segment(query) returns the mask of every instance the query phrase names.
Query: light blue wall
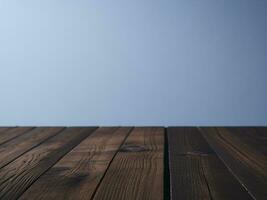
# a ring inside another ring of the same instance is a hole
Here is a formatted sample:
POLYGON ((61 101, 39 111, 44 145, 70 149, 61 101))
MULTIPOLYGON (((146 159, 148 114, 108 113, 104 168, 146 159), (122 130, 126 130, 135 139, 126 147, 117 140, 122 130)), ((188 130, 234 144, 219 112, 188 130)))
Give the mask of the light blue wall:
POLYGON ((0 0, 0 125, 161 125, 267 125, 267 0, 136 0, 130 1, 122 0, 0 0))

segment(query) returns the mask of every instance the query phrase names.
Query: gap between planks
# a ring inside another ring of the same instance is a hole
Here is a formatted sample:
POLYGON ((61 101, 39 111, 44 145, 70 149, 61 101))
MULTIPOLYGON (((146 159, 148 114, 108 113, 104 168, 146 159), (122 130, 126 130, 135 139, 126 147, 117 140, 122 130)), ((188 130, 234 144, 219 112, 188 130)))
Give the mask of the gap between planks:
MULTIPOLYGON (((258 175, 254 175, 244 176, 244 172, 243 174, 237 171, 238 167, 237 169, 235 165, 235 160, 232 159, 233 156, 237 155, 237 153, 233 151, 231 152, 227 151, 227 150, 226 146, 220 146, 223 145, 217 142, 217 138, 211 137, 207 132, 203 132, 203 129, 200 137, 204 136, 204 140, 212 147, 211 150, 216 152, 215 153, 215 158, 216 156, 220 157, 218 162, 218 158, 214 159, 217 161, 209 161, 209 158, 206 162, 201 161, 202 164, 200 173, 204 173, 201 176, 203 175, 203 180, 207 186, 207 190, 206 194, 208 194, 209 198, 219 199, 223 196, 218 196, 218 194, 220 195, 221 190, 226 191, 228 190, 227 187, 221 188, 217 187, 216 184, 220 183, 221 179, 219 182, 217 177, 215 177, 215 185, 214 187, 214 183, 210 185, 210 178, 213 179, 214 177, 211 176, 206 170, 211 166, 217 166, 215 165, 219 163, 219 161, 223 162, 223 164, 218 164, 219 168, 226 174, 225 169, 221 169, 227 167, 228 172, 233 176, 234 174, 234 179, 235 181, 230 181, 230 182, 234 182, 239 180, 239 186, 234 186, 234 188, 239 188, 238 191, 241 191, 239 187, 241 182, 242 187, 246 188, 253 198, 255 194, 255 196, 259 197, 256 199, 264 199, 265 195, 265 190, 260 188, 265 185, 264 184, 264 180, 267 180, 265 179, 258 179, 259 180, 263 180, 261 183, 257 181, 258 180, 254 178, 259 176, 258 175), (256 188, 252 185, 254 179, 256 182, 256 184, 259 183, 259 189, 253 189, 256 188)), ((141 152, 145 150, 144 145, 140 145, 140 144, 137 145, 127 144, 127 136, 126 136, 123 141, 120 145, 124 144, 124 143, 128 145, 120 147, 119 147, 108 164, 101 177, 92 194, 92 199, 102 199, 99 197, 103 197, 103 195, 98 192, 102 190, 102 181, 104 185, 106 181, 106 176, 110 175, 110 171, 117 171, 114 169, 113 162, 117 163, 116 158, 117 156, 120 157, 121 153, 124 153, 130 150, 131 151, 136 152, 134 151, 141 152)), ((68 157, 69 152, 70 153, 79 146, 87 139, 93 136, 89 134, 90 136, 82 139, 80 144, 78 143, 74 146, 67 152, 65 154, 58 157, 58 160, 53 163, 51 163, 49 168, 48 168, 40 174, 42 175, 34 176, 34 180, 31 184, 26 187, 24 195, 27 196, 27 192, 30 191, 35 191, 34 186, 36 184, 48 174, 49 174, 52 169, 60 163, 60 161, 67 157, 68 157)), ((26 148, 25 146, 23 152, 16 152, 14 149, 15 153, 14 156, 10 162, 3 165, 2 167, 6 168, 5 167, 5 166, 11 164, 15 161, 26 155, 30 155, 29 152, 30 152, 42 145, 43 142, 46 143, 46 138, 44 141, 39 144, 34 143, 34 142, 30 145, 26 145, 26 148)), ((2 135, 2 138, 5 138, 3 143, 1 144, 1 139, 0 141, 0 147, 1 149, 1 145, 5 144, 11 144, 21 137, 22 133, 17 134, 17 133, 14 128, 2 128, 2 131, 0 128, 0 133, 4 133, 5 132, 10 131, 11 135, 11 137, 7 134, 2 135)), ((167 179, 166 177, 166 173, 168 173, 168 169, 166 172, 166 162, 171 163, 171 159, 170 152, 167 152, 167 153, 169 160, 166 161, 166 149, 164 150, 165 154, 164 161, 161 162, 163 162, 165 166, 164 170, 164 191, 160 191, 159 193, 161 192, 165 195, 165 199, 169 199, 168 192, 168 186, 165 185, 169 183, 168 177, 167 179)), ((246 162, 244 163, 248 163, 251 168, 255 168, 257 166, 253 163, 258 163, 260 161, 259 165, 264 162, 264 158, 259 152, 253 153, 255 152, 252 148, 250 152, 246 151, 245 152, 246 154, 253 155, 257 155, 253 157, 250 156, 253 161, 254 157, 256 158, 255 162, 246 162)), ((257 148, 257 147, 261 148, 258 150, 263 152, 260 153, 265 153, 266 149, 264 145, 266 142, 262 143, 262 145, 257 143, 258 140, 252 141, 255 143, 251 143, 250 140, 247 140, 243 138, 246 145, 257 148), (256 146, 254 145, 257 144, 256 146)), ((233 149, 238 148, 243 148, 242 144, 238 144, 238 137, 234 135, 233 137, 234 139, 230 141, 233 143, 233 149), (237 137, 236 139, 234 138, 237 137)), ((196 150, 197 151, 193 150, 194 151, 189 151, 192 153, 185 153, 187 154, 182 153, 183 155, 181 156, 187 156, 191 157, 198 156, 198 154, 202 151, 196 150)), ((170 187, 175 187, 172 185, 174 178, 172 174, 169 176, 170 180, 170 187)), ((164 147, 165 149, 167 145, 169 145, 169 149, 170 147, 171 149, 170 144, 172 140, 167 144, 167 137, 165 137, 166 141, 164 139, 165 143, 164 147)), ((120 194, 115 194, 117 195, 113 195, 114 199, 116 198, 118 199, 122 198, 120 194)), ((172 199, 176 199, 174 195, 172 190, 170 190, 172 199)), ((259 137, 257 134, 257 138, 264 138, 267 136, 261 136, 263 135, 259 133, 259 137)), ((11 200, 14 196, 14 194, 11 195, 11 194, 7 192, 10 196, 3 196, 6 197, 10 197, 11 200)), ((194 197, 198 197, 199 194, 193 192, 193 193, 189 195, 197 195, 194 197)), ((252 173, 258 173, 258 174, 262 173, 259 170, 255 170, 257 171, 252 173)), ((0 182, 0 189, 1 190, 2 184, 6 184, 2 182, 1 183, 2 179, 0 182)), ((245 195, 243 199, 248 199, 250 198, 246 196, 245 195)), ((166 128, 162 130, 166 130, 166 135, 168 135, 167 130, 166 128)), ((224 179, 228 179, 224 177, 222 179, 222 181, 226 181, 224 179)), ((237 195, 244 195, 243 192, 242 192, 237 195)), ((228 199, 233 199, 230 195, 230 198, 228 195, 228 199)), ((264 172, 263 170, 263 176, 267 177, 264 174, 266 171, 264 172)), ((245 168, 243 167, 245 166, 241 165, 241 169, 245 168)), ((227 135, 227 137, 232 137, 231 135, 227 135)), ((0 197, 3 193, 0 191, 0 197)), ((81 175, 79 178, 84 179, 81 175)), ((162 195, 158 195, 158 196, 163 198, 162 195)), ((130 130, 128 134, 132 134, 130 130)), ((0 165, 1 163, 1 155, 0 157, 0 165)), ((20 196, 16 194, 16 188, 15 191, 15 195, 20 196)), ((205 195, 205 192, 201 194, 201 195, 205 195)), ((186 193, 186 190, 181 191, 186 193)), ((27 133, 31 130, 27 131, 24 132, 27 133)), ((246 167, 244 171, 246 174, 246 167)), ((1 175, 1 168, 0 170, 0 177, 1 175)), ((7 185, 6 185, 5 187, 11 187, 7 185)), ((144 195, 148 199, 150 198, 144 195)), ((201 130, 201 128, 197 129, 201 130)), ((37 142, 40 140, 36 140, 37 142)), ((210 155, 207 157, 211 157, 210 155)), ((120 165, 122 164, 118 164, 116 165, 120 165)), ((184 140, 187 141, 188 143, 188 140, 184 140)), ((192 162, 191 160, 189 163, 192 162)), ((234 184, 232 183, 229 185, 234 184)), ((26 127, 29 128, 31 127, 26 127)), ((50 139, 49 137, 48 140, 50 139)), ((212 172, 212 167, 211 170, 212 172)), ((28 170, 27 168, 26 171, 28 170)), ((24 192, 20 193, 21 194, 24 192)), ((128 194, 123 194, 126 195, 128 194)), ((1 138, 1 134, 0 137, 1 138)))
POLYGON ((85 139, 71 151, 60 160, 41 177, 22 195, 20 199, 38 198, 51 199, 91 199, 93 196, 95 191, 102 180, 102 178, 120 147, 130 132, 132 128, 117 128, 114 127, 110 128, 99 128, 91 135, 85 139))
POLYGON ((238 199, 253 199, 228 170, 223 163, 217 156, 217 155, 202 136, 196 127, 172 127, 168 129, 169 151, 170 181, 171 189, 171 199, 185 199, 191 200, 196 199, 227 199, 231 200, 238 199))
POLYGON ((259 136, 254 132, 253 134, 253 129, 260 129, 262 128, 238 127, 220 127, 218 128, 214 127, 212 128, 200 128, 203 135, 213 148, 229 170, 254 199, 265 200, 267 195, 266 187, 267 185, 267 160, 266 155, 267 151, 266 144, 267 134, 266 129, 261 133, 264 134, 259 136))
POLYGON ((12 162, 0 169, 0 199, 16 199, 21 196, 25 190, 31 186, 33 182, 34 182, 44 173, 60 159, 78 144, 85 138, 91 134, 95 129, 94 127, 90 128, 68 128, 65 130, 24 154, 12 162))

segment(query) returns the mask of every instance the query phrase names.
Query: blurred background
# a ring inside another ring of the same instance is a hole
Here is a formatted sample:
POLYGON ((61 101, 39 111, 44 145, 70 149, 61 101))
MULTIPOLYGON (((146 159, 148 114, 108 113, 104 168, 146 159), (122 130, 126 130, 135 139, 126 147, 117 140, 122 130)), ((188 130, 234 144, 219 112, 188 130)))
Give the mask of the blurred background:
POLYGON ((72 0, 0 0, 0 126, 27 125, 65 125, 69 126, 88 125, 200 125, 267 125, 267 1, 261 0, 216 0, 137 0, 133 1, 117 0, 72 0))

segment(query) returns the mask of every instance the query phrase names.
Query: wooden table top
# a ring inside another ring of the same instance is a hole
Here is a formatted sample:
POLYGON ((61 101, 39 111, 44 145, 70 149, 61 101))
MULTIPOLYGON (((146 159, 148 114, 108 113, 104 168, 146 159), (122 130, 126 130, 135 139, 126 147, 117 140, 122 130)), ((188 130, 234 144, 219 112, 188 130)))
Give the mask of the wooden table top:
POLYGON ((267 200, 267 127, 261 127, 124 127, 0 127, 0 199, 35 199, 50 199, 63 200, 67 199, 110 200, 170 200, 199 200, 203 199, 218 200, 241 200, 252 199, 267 200))

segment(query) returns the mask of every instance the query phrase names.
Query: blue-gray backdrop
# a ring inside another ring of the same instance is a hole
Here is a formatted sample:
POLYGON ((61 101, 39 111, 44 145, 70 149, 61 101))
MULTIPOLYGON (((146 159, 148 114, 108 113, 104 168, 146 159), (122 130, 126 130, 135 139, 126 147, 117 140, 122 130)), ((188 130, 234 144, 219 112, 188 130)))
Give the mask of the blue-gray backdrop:
POLYGON ((152 0, 44 0, 0 0, 0 125, 201 125, 267 125, 267 0, 152 0))

